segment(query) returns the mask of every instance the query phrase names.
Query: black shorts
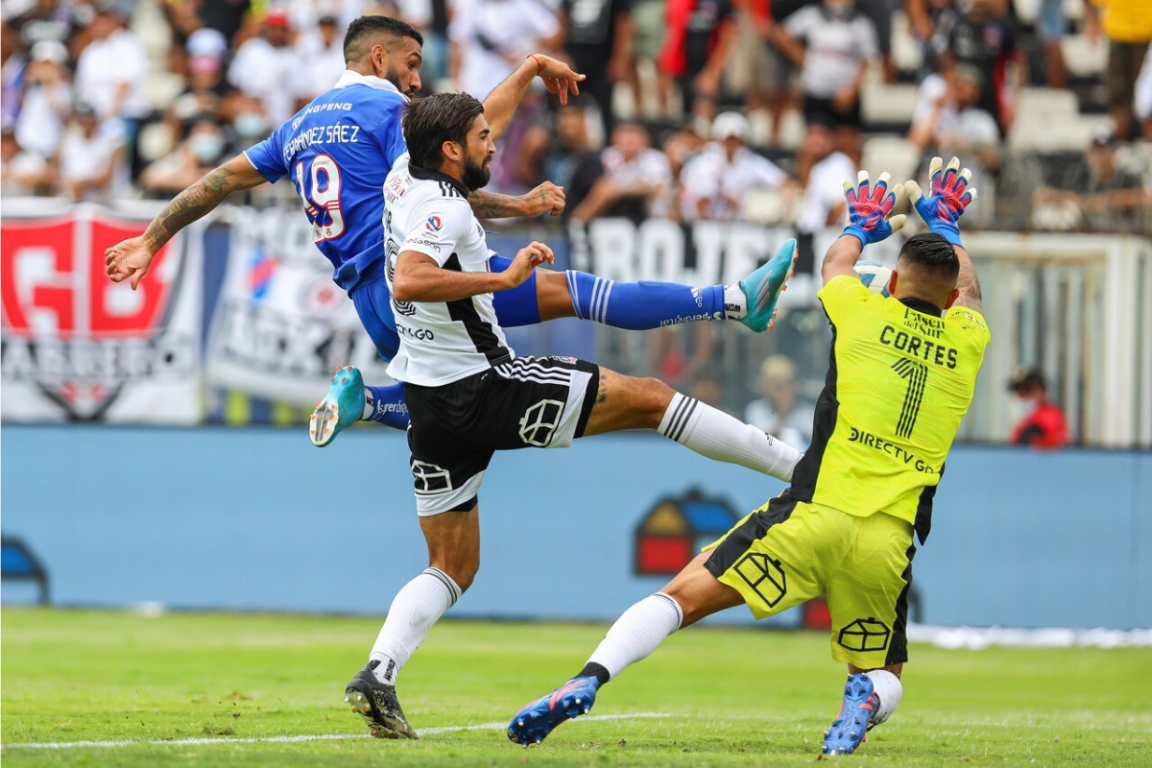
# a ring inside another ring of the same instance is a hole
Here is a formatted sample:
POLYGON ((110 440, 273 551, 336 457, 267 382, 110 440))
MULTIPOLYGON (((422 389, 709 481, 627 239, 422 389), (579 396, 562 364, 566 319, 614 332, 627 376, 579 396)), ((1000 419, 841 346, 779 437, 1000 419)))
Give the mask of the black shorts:
POLYGON ((519 357, 472 376, 436 388, 405 384, 405 395, 410 418, 408 436, 418 515, 430 516, 449 511, 467 511, 473 507, 489 461, 495 451, 531 447, 564 448, 583 435, 599 386, 599 368, 595 364, 569 357, 519 357))
POLYGON ((846 127, 859 130, 862 124, 859 97, 854 103, 853 107, 846 112, 841 112, 836 109, 832 99, 823 99, 805 94, 803 102, 803 115, 807 125, 821 125, 831 130, 841 127, 846 127))

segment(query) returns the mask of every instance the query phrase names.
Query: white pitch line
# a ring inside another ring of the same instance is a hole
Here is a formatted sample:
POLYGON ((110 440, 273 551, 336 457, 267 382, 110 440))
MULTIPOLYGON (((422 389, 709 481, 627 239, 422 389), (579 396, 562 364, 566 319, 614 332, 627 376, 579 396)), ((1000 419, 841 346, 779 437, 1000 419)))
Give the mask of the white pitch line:
MULTIPOLYGON (((193 746, 223 744, 268 743, 290 743, 371 738, 368 733, 335 734, 240 738, 194 738, 178 740, 156 740, 144 741, 136 740, 27 743, 10 743, 2 745, 3 749, 58 749, 81 748, 108 748, 147 745, 168 746, 193 746)), ((454 732, 480 730, 505 730, 508 724, 501 722, 462 726, 433 727, 420 730, 418 735, 423 736, 454 732)), ((660 713, 635 713, 608 715, 585 715, 578 720, 584 722, 668 717, 672 715, 660 713)))

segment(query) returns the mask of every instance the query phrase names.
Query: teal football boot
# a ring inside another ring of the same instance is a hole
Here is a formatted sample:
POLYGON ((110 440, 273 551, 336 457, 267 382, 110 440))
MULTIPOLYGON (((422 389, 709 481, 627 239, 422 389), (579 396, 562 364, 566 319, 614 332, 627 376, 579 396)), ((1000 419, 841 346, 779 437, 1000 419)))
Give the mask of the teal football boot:
POLYGON ((797 255, 797 241, 790 237, 769 261, 739 283, 741 289, 747 299, 747 315, 738 321, 757 333, 771 329, 775 318, 777 302, 794 271, 797 255))
POLYGON ((352 366, 338 368, 331 380, 330 388, 322 400, 317 403, 310 420, 310 437, 316 447, 324 447, 330 443, 342 429, 362 418, 365 404, 365 394, 362 376, 359 370, 352 366))

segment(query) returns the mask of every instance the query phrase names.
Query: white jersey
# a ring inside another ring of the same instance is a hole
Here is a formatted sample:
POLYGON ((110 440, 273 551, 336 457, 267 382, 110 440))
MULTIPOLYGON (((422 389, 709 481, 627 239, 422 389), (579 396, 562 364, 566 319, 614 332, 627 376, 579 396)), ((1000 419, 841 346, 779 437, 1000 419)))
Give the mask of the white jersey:
MULTIPOLYGON (((484 230, 467 200, 468 191, 459 181, 445 174, 410 165, 406 154, 387 176, 384 187, 386 203, 384 221, 387 256, 386 280, 394 295, 393 278, 399 253, 412 251, 431 257, 441 268, 461 272, 488 272, 489 251, 484 230)), ((491 292, 449 302, 397 302, 393 294, 392 307, 401 344, 387 371, 395 380, 422 386, 440 386, 469 376, 514 358, 494 312, 491 292)))

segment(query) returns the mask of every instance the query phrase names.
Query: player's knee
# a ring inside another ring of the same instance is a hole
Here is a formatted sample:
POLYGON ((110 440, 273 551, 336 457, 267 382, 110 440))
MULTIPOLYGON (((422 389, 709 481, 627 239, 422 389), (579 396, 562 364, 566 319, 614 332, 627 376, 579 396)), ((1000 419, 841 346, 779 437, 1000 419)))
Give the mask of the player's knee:
POLYGON ((644 420, 644 426, 655 430, 659 425, 675 392, 672 388, 659 379, 649 377, 647 378, 633 379, 636 390, 637 412, 644 420))

